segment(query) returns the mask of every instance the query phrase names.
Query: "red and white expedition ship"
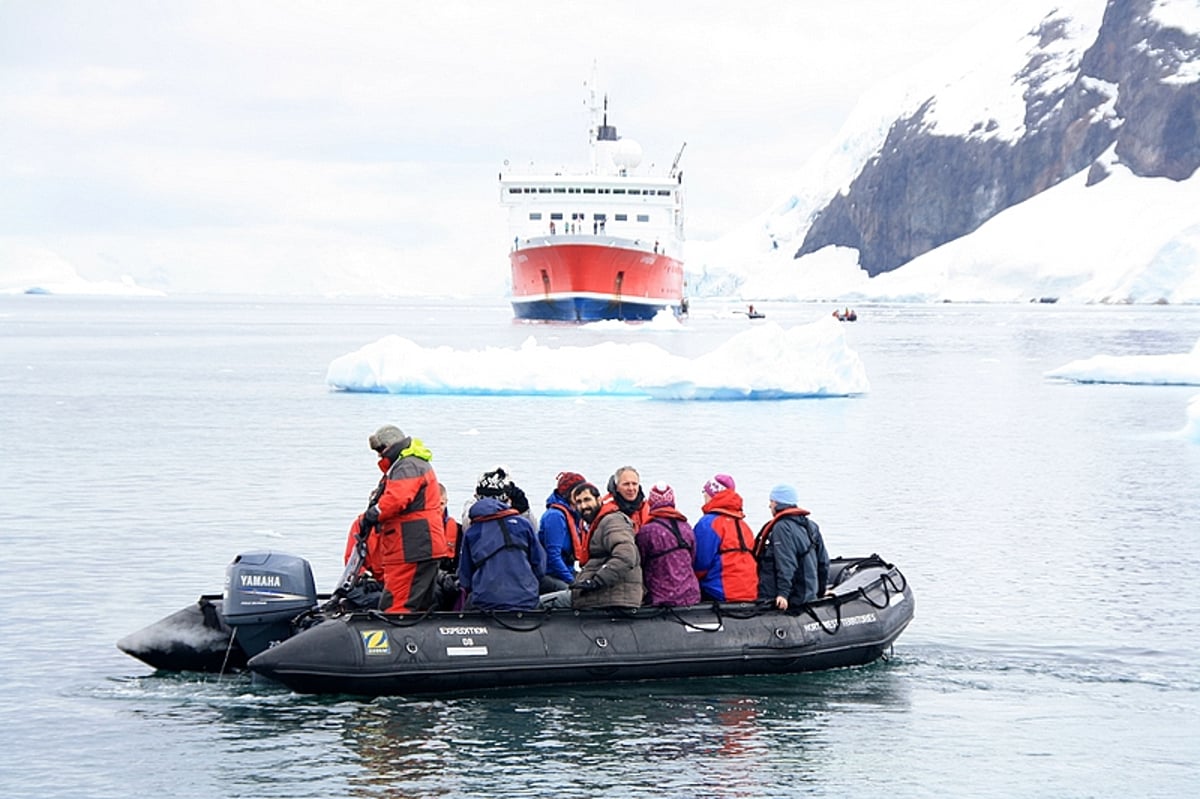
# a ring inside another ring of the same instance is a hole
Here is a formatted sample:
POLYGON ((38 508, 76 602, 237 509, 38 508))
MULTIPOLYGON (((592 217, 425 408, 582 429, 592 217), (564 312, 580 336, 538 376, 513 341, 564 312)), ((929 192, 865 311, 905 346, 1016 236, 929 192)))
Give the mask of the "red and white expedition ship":
POLYGON ((686 311, 682 260, 684 209, 683 180, 679 165, 682 147, 667 175, 656 176, 637 174, 642 152, 636 141, 620 138, 607 119, 607 97, 599 101, 593 80, 589 86, 591 168, 572 175, 557 171, 522 174, 505 170, 500 173, 501 204, 507 207, 512 246, 510 257, 512 276, 512 303, 516 319, 582 322, 607 319, 648 320, 667 307, 678 315, 686 311))

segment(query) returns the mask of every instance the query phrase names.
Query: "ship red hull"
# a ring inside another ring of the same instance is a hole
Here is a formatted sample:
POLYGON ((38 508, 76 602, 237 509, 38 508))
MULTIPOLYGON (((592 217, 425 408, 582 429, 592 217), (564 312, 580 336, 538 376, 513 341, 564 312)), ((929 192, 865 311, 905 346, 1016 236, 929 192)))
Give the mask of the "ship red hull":
POLYGON ((680 312, 683 296, 683 268, 679 261, 661 253, 603 243, 547 243, 528 244, 510 254, 512 273, 512 304, 516 318, 549 321, 592 321, 608 319, 649 320, 665 307, 680 312))

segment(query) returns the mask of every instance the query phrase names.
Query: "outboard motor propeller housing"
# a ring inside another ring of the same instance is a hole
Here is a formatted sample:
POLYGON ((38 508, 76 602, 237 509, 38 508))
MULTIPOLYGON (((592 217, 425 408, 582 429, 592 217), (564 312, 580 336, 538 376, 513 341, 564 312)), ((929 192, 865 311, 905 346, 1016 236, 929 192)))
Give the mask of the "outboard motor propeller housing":
POLYGON ((317 605, 317 593, 310 565, 305 559, 287 554, 267 551, 241 553, 227 566, 223 598, 223 619, 236 632, 236 639, 249 658, 292 635, 292 619, 317 605))

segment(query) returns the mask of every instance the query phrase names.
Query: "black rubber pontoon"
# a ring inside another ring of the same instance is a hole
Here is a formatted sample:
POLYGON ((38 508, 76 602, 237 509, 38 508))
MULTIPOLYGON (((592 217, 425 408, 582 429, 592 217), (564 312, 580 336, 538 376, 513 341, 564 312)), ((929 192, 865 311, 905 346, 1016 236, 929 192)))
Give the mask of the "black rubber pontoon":
POLYGON ((440 693, 511 686, 724 675, 791 673, 867 664, 883 656, 910 621, 914 610, 912 592, 899 570, 876 557, 833 561, 834 596, 814 602, 796 614, 781 613, 761 604, 716 604, 668 609, 645 607, 632 611, 540 611, 521 613, 436 613, 414 616, 361 612, 330 618, 249 659, 249 669, 302 693, 332 693, 371 696, 440 693))

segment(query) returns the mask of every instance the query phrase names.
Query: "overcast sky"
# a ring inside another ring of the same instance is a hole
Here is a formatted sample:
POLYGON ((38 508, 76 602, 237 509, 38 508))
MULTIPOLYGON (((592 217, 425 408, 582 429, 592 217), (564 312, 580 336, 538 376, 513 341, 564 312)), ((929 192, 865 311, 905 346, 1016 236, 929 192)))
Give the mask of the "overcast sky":
POLYGON ((334 259, 369 276, 400 261, 406 270, 438 260, 507 273, 496 175, 504 161, 558 165, 584 161, 587 126, 583 86, 595 60, 610 98, 610 120, 623 135, 641 142, 645 162, 668 166, 685 141, 689 239, 714 239, 790 192, 789 180, 812 151, 831 141, 863 92, 956 39, 995 10, 992 0, 899 3, 892 0, 713 2, 256 2, 57 2, 53 0, 0 0, 0 238, 31 243, 60 255, 86 275, 131 274, 139 281, 203 290, 204 280, 180 281, 177 269, 261 268, 267 280, 284 280, 286 264, 334 259))

